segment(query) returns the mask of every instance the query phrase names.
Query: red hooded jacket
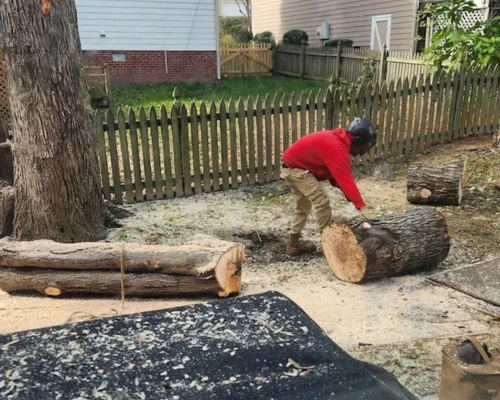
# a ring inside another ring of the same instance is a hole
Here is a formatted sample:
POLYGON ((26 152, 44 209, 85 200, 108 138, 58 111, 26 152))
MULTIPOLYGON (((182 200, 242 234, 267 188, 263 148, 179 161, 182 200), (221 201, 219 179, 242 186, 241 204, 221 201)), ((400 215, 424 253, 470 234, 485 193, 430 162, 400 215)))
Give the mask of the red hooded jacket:
POLYGON ((324 131, 312 133, 302 138, 289 147, 283 154, 282 161, 288 168, 295 168, 307 170, 320 181, 328 180, 334 187, 338 187, 344 194, 349 201, 358 209, 364 208, 365 204, 353 177, 351 169, 350 147, 353 139, 344 129, 336 129, 332 131, 324 131))

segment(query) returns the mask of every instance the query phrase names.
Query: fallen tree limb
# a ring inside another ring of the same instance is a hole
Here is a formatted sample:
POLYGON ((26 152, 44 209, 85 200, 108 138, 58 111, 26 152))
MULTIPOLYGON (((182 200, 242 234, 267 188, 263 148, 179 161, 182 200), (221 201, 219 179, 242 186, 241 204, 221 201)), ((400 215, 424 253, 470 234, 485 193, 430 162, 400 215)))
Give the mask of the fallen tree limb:
MULTIPOLYGON (((188 277, 199 279, 211 285, 210 279, 214 278, 221 296, 239 292, 241 287, 241 270, 244 257, 244 245, 224 241, 207 236, 197 236, 182 246, 152 245, 145 245, 130 243, 115 243, 93 242, 67 244, 44 240, 25 242, 17 242, 7 238, 0 240, 0 270, 7 268, 26 268, 49 269, 54 274, 63 269, 67 273, 72 270, 89 272, 116 272, 119 279, 123 259, 123 271, 129 280, 132 274, 150 274, 159 280, 164 279, 161 275, 169 275, 173 278, 188 277)), ((7 291, 12 290, 12 285, 0 280, 0 289, 7 291)), ((87 293, 95 293, 89 285, 87 293)), ((148 293, 148 287, 144 287, 144 294, 148 293)))
POLYGON ((324 229, 322 236, 322 247, 329 266, 334 273, 340 280, 356 283, 395 276, 432 268, 444 260, 448 255, 450 247, 450 240, 445 217, 434 209, 428 206, 405 213, 386 216, 378 222, 371 222, 349 221, 344 224, 332 224, 324 229))

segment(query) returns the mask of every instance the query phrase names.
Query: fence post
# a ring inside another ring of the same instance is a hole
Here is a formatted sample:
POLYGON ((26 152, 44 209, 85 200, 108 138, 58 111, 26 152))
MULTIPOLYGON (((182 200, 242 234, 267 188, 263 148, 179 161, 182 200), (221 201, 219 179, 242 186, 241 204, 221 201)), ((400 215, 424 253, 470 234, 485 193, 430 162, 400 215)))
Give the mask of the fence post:
POLYGON ((300 77, 302 80, 305 74, 305 64, 306 48, 306 44, 304 41, 301 43, 300 54, 301 58, 300 63, 301 61, 300 68, 300 77))
POLYGON ((104 64, 105 80, 106 91, 107 93, 109 104, 111 106, 113 102, 113 97, 112 92, 110 75, 109 66, 108 64, 104 64))
POLYGON ((325 130, 333 130, 333 94, 334 89, 330 87, 327 91, 325 102, 326 106, 325 111, 325 130))
POLYGON ((341 80, 342 76, 342 46, 339 44, 337 47, 337 62, 335 72, 335 78, 338 84, 341 80))
MULTIPOLYGON (((172 125, 176 123, 178 127, 179 143, 180 144, 179 149, 178 159, 180 164, 180 171, 184 171, 183 164, 184 166, 183 153, 183 141, 186 139, 182 137, 181 114, 182 101, 180 100, 181 96, 180 89, 176 86, 173 91, 174 104, 173 104, 177 112, 177 121, 172 121, 172 125)), ((180 184, 180 188, 184 188, 184 181, 185 177, 181 176, 176 176, 175 178, 176 182, 176 186, 180 184)), ((174 164, 176 161, 174 157, 174 164)))
POLYGON ((381 56, 379 70, 379 83, 382 84, 387 78, 387 73, 388 65, 387 61, 388 53, 385 43, 381 54, 381 56))

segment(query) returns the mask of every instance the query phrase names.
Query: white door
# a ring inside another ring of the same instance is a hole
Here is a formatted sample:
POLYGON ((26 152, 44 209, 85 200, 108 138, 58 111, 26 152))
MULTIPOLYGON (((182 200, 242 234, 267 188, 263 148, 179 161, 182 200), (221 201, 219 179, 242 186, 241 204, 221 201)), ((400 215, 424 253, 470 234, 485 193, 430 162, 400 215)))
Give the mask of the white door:
POLYGON ((371 37, 371 50, 380 51, 383 49, 384 43, 389 51, 390 47, 391 25, 391 14, 388 15, 381 15, 372 17, 371 37))

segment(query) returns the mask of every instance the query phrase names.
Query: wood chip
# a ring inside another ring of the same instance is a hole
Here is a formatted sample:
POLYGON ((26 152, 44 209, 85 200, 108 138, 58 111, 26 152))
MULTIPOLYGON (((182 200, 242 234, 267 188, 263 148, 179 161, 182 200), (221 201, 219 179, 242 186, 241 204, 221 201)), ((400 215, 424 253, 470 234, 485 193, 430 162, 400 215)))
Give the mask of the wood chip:
POLYGON ((296 369, 299 370, 310 370, 314 369, 314 366, 310 366, 306 367, 305 366, 301 366, 296 362, 292 359, 291 360, 289 357, 287 366, 292 366, 296 369))

